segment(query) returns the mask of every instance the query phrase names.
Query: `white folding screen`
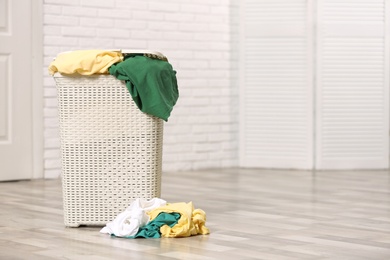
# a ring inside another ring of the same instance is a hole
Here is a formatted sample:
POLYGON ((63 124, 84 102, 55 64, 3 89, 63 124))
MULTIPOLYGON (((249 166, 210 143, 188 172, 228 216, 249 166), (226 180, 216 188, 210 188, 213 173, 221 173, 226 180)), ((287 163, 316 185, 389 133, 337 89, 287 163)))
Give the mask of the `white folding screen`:
POLYGON ((243 0, 241 7, 241 39, 240 156, 240 166, 248 167, 319 169, 387 168, 389 151, 389 106, 389 66, 388 25, 389 7, 388 0, 243 0))
POLYGON ((388 41, 389 27, 386 25, 389 13, 386 1, 382 0, 318 0, 317 71, 317 114, 316 140, 317 148, 316 164, 318 169, 384 168, 388 167, 389 137, 389 78, 389 48, 388 41))
POLYGON ((313 108, 312 77, 312 51, 311 47, 312 35, 310 26, 311 10, 306 0, 246 0, 242 6, 241 45, 241 85, 242 89, 240 99, 240 165, 248 167, 258 167, 311 168, 313 163, 312 151, 313 143, 312 127, 313 123, 312 112, 313 108))

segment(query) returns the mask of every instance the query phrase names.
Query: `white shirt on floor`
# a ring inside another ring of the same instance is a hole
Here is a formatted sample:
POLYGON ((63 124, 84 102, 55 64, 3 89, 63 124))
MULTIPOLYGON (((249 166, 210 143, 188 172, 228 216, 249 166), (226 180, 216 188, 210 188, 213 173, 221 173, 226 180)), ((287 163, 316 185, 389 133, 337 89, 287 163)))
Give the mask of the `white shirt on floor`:
POLYGON ((145 226, 149 221, 149 216, 146 214, 147 212, 162 206, 166 205, 166 201, 158 198, 154 198, 150 200, 142 199, 138 198, 133 202, 130 205, 125 211, 121 213, 111 222, 107 223, 105 227, 100 230, 101 234, 102 233, 112 234, 118 237, 132 236, 136 235, 140 227, 145 226))

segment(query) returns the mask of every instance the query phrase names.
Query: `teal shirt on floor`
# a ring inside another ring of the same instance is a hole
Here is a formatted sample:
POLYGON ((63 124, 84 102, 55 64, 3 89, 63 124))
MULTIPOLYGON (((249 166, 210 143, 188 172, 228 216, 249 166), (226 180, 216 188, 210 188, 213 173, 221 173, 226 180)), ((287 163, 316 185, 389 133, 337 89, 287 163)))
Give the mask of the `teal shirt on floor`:
POLYGON ((176 104, 179 95, 175 70, 173 70, 172 65, 166 61, 156 59, 152 59, 141 55, 126 57, 124 61, 118 63, 113 65, 109 68, 109 73, 117 78, 117 79, 125 81, 127 88, 139 109, 144 112, 155 116, 167 121, 175 104, 176 104))
POLYGON ((181 216, 179 213, 168 213, 162 212, 154 219, 144 226, 139 228, 139 230, 135 236, 127 237, 125 238, 159 238, 161 237, 160 228, 161 226, 166 225, 172 227, 177 224, 181 216))

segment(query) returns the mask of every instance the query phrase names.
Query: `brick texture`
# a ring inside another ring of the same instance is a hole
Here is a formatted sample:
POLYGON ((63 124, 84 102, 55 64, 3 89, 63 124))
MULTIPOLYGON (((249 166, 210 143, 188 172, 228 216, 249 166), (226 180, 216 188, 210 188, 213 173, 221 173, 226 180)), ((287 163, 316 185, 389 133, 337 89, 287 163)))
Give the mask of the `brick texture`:
POLYGON ((59 136, 56 95, 54 80, 47 74, 47 67, 58 52, 74 50, 96 48, 105 49, 150 49, 159 51, 165 54, 177 72, 180 96, 171 116, 164 127, 163 171, 193 170, 205 168, 233 167, 238 165, 238 39, 238 7, 236 1, 218 0, 187 1, 182 0, 158 1, 147 0, 143 1, 102 0, 90 1, 80 0, 64 1, 44 0, 44 68, 45 72, 44 87, 45 106, 44 110, 45 138, 44 153, 45 177, 51 178, 60 176, 59 136))

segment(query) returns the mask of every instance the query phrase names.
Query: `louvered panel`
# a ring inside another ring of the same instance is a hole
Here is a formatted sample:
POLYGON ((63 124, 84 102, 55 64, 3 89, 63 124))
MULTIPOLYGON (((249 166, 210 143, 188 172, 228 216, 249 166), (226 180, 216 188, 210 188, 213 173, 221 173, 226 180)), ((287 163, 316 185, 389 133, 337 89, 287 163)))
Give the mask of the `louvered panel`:
POLYGON ((387 39, 385 33, 385 1, 379 0, 352 1, 342 0, 321 0, 318 5, 319 21, 318 41, 317 92, 317 168, 322 169, 377 168, 387 168, 389 143, 388 136, 388 84, 388 72, 389 74, 387 39))
POLYGON ((250 23, 259 24, 259 22, 270 21, 298 21, 305 22, 306 18, 306 0, 285 1, 287 0, 254 0, 250 1, 245 1, 245 21, 247 24, 250 23))
POLYGON ((240 119, 240 158, 241 166, 248 167, 297 168, 311 168, 313 163, 312 156, 312 92, 310 83, 311 75, 310 36, 307 29, 308 11, 307 1, 303 0, 295 1, 290 0, 280 1, 269 0, 265 1, 254 0, 243 2, 243 38, 242 59, 240 119))
POLYGON ((242 18, 241 20, 244 26, 244 37, 247 38, 270 37, 290 37, 303 36, 306 34, 307 6, 307 0, 245 0, 242 5, 242 18))
POLYGON ((335 0, 328 0, 324 1, 323 10, 322 10, 328 22, 352 22, 356 23, 369 22, 383 22, 385 13, 384 10, 384 0, 341 0, 343 1, 335 0))

